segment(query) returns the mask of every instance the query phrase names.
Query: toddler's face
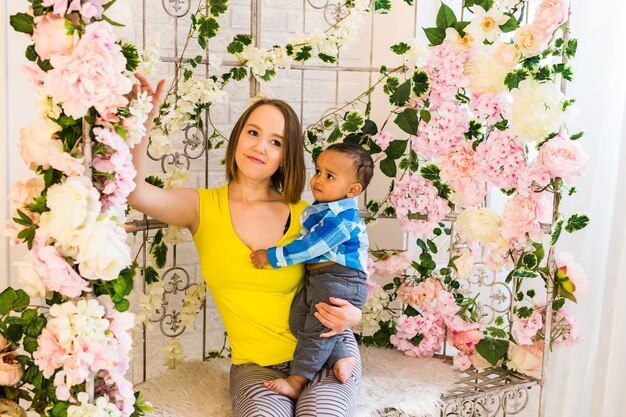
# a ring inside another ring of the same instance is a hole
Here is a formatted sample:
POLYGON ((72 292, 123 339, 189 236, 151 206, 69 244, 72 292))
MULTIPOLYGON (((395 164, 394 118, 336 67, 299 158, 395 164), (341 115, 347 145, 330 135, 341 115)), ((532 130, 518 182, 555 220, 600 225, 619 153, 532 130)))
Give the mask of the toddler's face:
POLYGON ((315 172, 311 179, 310 184, 311 189, 315 198, 319 202, 330 202, 339 200, 348 197, 354 197, 360 193, 360 187, 354 188, 358 183, 354 163, 348 155, 340 152, 327 150, 321 153, 316 160, 315 172))

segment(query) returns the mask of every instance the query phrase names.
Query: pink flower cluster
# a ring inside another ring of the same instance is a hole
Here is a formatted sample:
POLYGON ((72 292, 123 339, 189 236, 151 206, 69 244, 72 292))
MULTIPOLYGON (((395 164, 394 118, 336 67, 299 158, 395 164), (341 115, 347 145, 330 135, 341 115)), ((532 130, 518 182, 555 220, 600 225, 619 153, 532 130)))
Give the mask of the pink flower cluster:
POLYGON ((401 180, 397 182, 391 196, 391 201, 396 210, 396 213, 403 229, 407 231, 410 231, 422 236, 429 234, 436 226, 439 221, 443 219, 451 210, 446 200, 438 196, 438 189, 430 182, 417 173, 412 174, 404 176, 401 180), (410 219, 411 215, 423 216, 425 219, 410 219))
POLYGON ((65 296, 72 298, 80 296, 83 291, 89 291, 88 282, 79 275, 58 251, 54 246, 47 245, 49 239, 44 236, 42 232, 37 232, 31 251, 33 269, 41 278, 43 283, 48 290, 56 291, 65 296))
POLYGON ((85 115, 90 107, 94 106, 104 120, 114 115, 119 107, 126 105, 128 101, 125 95, 131 91, 132 81, 124 75, 126 60, 121 51, 121 47, 115 43, 116 39, 111 25, 103 21, 92 23, 86 27, 86 32, 75 47, 70 55, 52 55, 50 59, 53 69, 47 72, 44 77, 44 91, 51 96, 56 103, 61 103, 64 111, 68 115, 76 119, 85 115))
POLYGON ((79 12, 83 18, 87 21, 93 18, 100 19, 104 10, 102 5, 103 1, 101 0, 43 0, 42 5, 45 7, 53 6, 53 13, 62 16, 74 12, 79 12))
POLYGON ((488 138, 477 147, 475 158, 480 176, 490 183, 499 188, 507 190, 516 188, 518 183, 519 175, 527 167, 526 155, 524 147, 517 142, 514 137, 507 131, 494 130, 488 138))
POLYGON ((372 138, 373 141, 384 151, 386 150, 393 138, 389 133, 382 131, 378 131, 372 138))
POLYGON ((455 101, 448 101, 441 104, 438 110, 432 112, 432 119, 427 123, 422 120, 419 124, 416 136, 411 136, 411 148, 418 153, 427 157, 439 156, 446 152, 450 147, 464 139, 464 134, 469 127, 468 116, 467 112, 455 101))
POLYGON ((580 328, 572 312, 566 309, 562 308, 554 313, 553 324, 553 342, 555 346, 564 345, 568 346, 577 343, 581 340, 580 328))
POLYGON ((462 206, 475 206, 483 202, 486 195, 486 185, 484 181, 477 177, 478 167, 475 160, 476 153, 473 148, 471 143, 463 139, 449 148, 439 159, 442 177, 448 180, 448 183, 454 191, 453 201, 462 206))
POLYGON ((97 299, 80 300, 76 303, 70 302, 53 305, 50 309, 50 319, 38 339, 38 349, 33 354, 37 366, 42 370, 44 377, 49 378, 54 375, 54 382, 57 398, 67 401, 71 395, 70 391, 72 387, 84 383, 90 373, 108 376, 103 382, 116 392, 115 399, 124 417, 128 417, 133 411, 134 398, 131 385, 123 376, 128 369, 128 358, 131 342, 128 332, 134 324, 133 314, 129 313, 121 313, 115 310, 109 296, 102 296, 97 299))
MULTIPOLYGON (((397 333, 389 338, 392 344, 410 356, 431 356, 440 350, 444 339, 446 326, 455 341, 474 332, 473 336, 476 340, 474 344, 483 338, 479 323, 467 323, 459 314, 460 308, 453 295, 443 289, 438 279, 431 277, 417 284, 403 283, 398 290, 398 294, 401 300, 419 309, 420 315, 410 317, 403 315, 396 320, 397 333), (414 338, 422 334, 422 340, 416 344, 414 338)), ((468 351, 469 345, 465 344, 465 350, 468 351)))
POLYGON ((460 53, 458 49, 449 42, 443 42, 442 44, 433 48, 430 53, 425 68, 430 78, 431 90, 428 97, 434 107, 443 102, 453 101, 460 87, 465 87, 469 85, 469 79, 465 74, 465 70, 464 65, 468 58, 460 53))
POLYGON ((536 310, 535 311, 532 316, 528 319, 523 320, 519 319, 514 320, 511 325, 511 333, 517 344, 522 346, 525 345, 532 345, 537 334, 537 332, 543 328, 543 317, 540 311, 536 310))
POLYGON ((505 114, 505 107, 503 95, 499 93, 484 93, 482 94, 473 96, 470 105, 473 113, 478 119, 491 125, 501 121, 505 114))
POLYGON ((125 204, 127 197, 135 188, 134 178, 137 174, 132 163, 132 157, 128 145, 124 142, 123 138, 113 131, 105 128, 95 128, 96 141, 104 145, 109 152, 105 153, 98 153, 93 160, 93 168, 101 173, 109 174, 109 176, 96 176, 97 182, 96 187, 100 190, 101 194, 102 212, 106 211, 112 206, 119 206, 125 204))

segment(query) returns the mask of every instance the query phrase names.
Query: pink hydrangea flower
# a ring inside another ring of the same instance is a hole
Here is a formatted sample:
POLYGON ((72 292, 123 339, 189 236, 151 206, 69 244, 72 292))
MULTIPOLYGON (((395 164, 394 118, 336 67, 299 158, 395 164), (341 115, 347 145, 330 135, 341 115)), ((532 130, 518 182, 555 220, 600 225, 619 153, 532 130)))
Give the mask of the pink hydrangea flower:
POLYGON ((566 182, 570 182, 577 177, 582 175, 586 167, 588 158, 580 143, 563 137, 559 135, 551 139, 542 146, 537 157, 538 164, 552 177, 562 177, 566 182))
POLYGON ((432 119, 427 123, 422 120, 419 124, 416 136, 411 136, 411 146, 413 150, 422 155, 427 157, 440 156, 447 152, 450 147, 464 140, 464 134, 467 130, 469 125, 467 112, 455 101, 449 101, 441 104, 438 110, 432 112, 432 119))
POLYGON ((487 192, 486 182, 478 178, 471 178, 469 177, 464 179, 449 181, 448 183, 451 187, 454 193, 452 196, 452 201, 456 204, 463 207, 474 207, 484 202, 487 192))
POLYGON ((470 103, 471 108, 477 118, 486 123, 492 125, 502 120, 502 118, 505 114, 505 109, 504 100, 502 94, 496 93, 486 93, 478 95, 474 95, 470 103))
POLYGON ((533 241, 540 241, 543 234, 541 229, 540 222, 547 212, 547 209, 541 195, 534 194, 527 197, 517 195, 508 202, 504 210, 501 233, 504 239, 511 239, 521 243, 525 243, 527 234, 533 241))
POLYGON ((102 21, 93 23, 87 26, 85 34, 80 40, 70 55, 52 55, 51 62, 53 69, 47 72, 44 79, 44 91, 53 97, 54 102, 61 104, 65 113, 73 118, 77 119, 85 115, 90 107, 94 107, 100 114, 105 119, 116 113, 118 107, 126 105, 128 101, 124 95, 131 91, 132 81, 124 75, 126 60, 121 51, 121 47, 115 43, 116 38, 111 27, 107 22, 102 21))
POLYGON ((391 196, 391 201, 395 209, 402 228, 405 230, 414 232, 419 235, 425 235, 431 232, 436 226, 439 221, 443 219, 451 210, 446 200, 438 196, 438 191, 434 185, 417 173, 409 175, 405 175, 401 180, 397 182, 391 196), (426 219, 411 219, 409 215, 417 215, 424 216, 426 219))
POLYGON ((45 378, 50 378, 58 368, 62 366, 65 358, 66 352, 59 344, 57 339, 53 333, 48 329, 44 328, 41 334, 38 338, 38 349, 33 354, 33 356, 37 365, 42 372, 45 378))
POLYGON ((389 133, 382 131, 378 131, 372 138, 375 143, 383 150, 381 151, 385 151, 393 139, 393 138, 389 133))
POLYGON ((551 179, 549 173, 535 161, 523 169, 519 175, 517 186, 517 192, 521 195, 526 197, 548 185, 551 179))
POLYGON ((453 366, 461 371, 464 371, 471 367, 471 363, 468 356, 462 353, 458 353, 453 359, 453 366))
POLYGON ((469 79, 465 74, 464 64, 467 60, 467 54, 462 50, 457 49, 451 42, 444 42, 432 49, 425 66, 431 82, 431 90, 428 97, 435 108, 439 103, 453 101, 460 87, 465 87, 469 85, 469 79))
POLYGON ((508 190, 513 189, 517 186, 520 172, 524 170, 527 165, 525 150, 508 131, 502 131, 496 130, 491 133, 488 138, 477 147, 475 158, 481 177, 492 184, 502 189, 508 190))
POLYGON ((570 310, 563 308, 555 312, 553 320, 553 334, 559 335, 553 340, 554 346, 564 345, 569 346, 579 342, 582 338, 580 334, 580 328, 573 314, 570 310))
POLYGON ((407 285, 406 283, 402 283, 398 290, 398 295, 407 302, 406 303, 418 306, 423 306, 427 303, 431 303, 443 289, 439 280, 431 277, 422 282, 421 282, 416 285, 407 285))
POLYGON ((536 309, 532 316, 528 319, 521 320, 519 319, 514 320, 511 326, 511 333, 517 344, 522 346, 527 345, 533 345, 537 332, 543 328, 543 318, 541 312, 536 309))
POLYGON ((74 12, 79 12, 86 22, 87 21, 93 18, 100 19, 104 10, 102 4, 103 0, 43 0, 42 6, 47 7, 53 6, 53 13, 63 16, 63 15, 74 12))

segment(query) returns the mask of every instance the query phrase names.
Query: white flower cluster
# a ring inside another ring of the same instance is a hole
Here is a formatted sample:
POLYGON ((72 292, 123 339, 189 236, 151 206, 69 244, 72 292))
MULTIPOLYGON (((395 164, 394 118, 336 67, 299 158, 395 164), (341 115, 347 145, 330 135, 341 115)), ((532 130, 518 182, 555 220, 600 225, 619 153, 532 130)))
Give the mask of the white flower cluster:
POLYGON ((148 95, 147 91, 144 91, 135 99, 130 102, 129 109, 130 114, 134 117, 133 123, 125 126, 127 135, 126 139, 130 148, 132 148, 142 140, 146 133, 145 124, 149 114, 153 107, 152 102, 152 97, 148 95))
POLYGON ((182 345, 179 339, 175 339, 175 338, 164 343, 163 348, 163 356, 164 364, 170 369, 174 368, 183 361, 184 357, 184 353, 182 345))
POLYGON ((137 71, 147 76, 148 76, 152 73, 155 63, 159 61, 160 57, 160 40, 156 37, 151 37, 147 42, 137 71))
POLYGON ((137 314, 138 322, 148 325, 150 317, 155 313, 158 307, 160 307, 163 301, 164 289, 164 285, 162 281, 158 281, 146 286, 146 292, 139 295, 139 311, 137 314))
POLYGON ((385 308, 388 303, 388 293, 378 284, 372 297, 368 299, 362 308, 362 316, 361 320, 357 326, 355 326, 355 332, 359 333, 364 336, 371 336, 380 329, 379 321, 386 321, 392 319, 391 315, 385 308))
POLYGON ((181 324, 187 327, 192 325, 197 315, 206 299, 206 288, 205 283, 201 282, 196 285, 190 286, 186 291, 183 300, 183 306, 180 313, 181 324))
POLYGON ((164 186, 165 189, 179 188, 184 186, 189 179, 191 173, 187 170, 173 165, 165 165, 164 186))
POLYGON ((94 404, 89 403, 88 396, 85 392, 80 392, 77 397, 81 405, 71 405, 67 410, 67 417, 121 417, 121 412, 115 405, 110 403, 107 397, 98 397, 94 404))

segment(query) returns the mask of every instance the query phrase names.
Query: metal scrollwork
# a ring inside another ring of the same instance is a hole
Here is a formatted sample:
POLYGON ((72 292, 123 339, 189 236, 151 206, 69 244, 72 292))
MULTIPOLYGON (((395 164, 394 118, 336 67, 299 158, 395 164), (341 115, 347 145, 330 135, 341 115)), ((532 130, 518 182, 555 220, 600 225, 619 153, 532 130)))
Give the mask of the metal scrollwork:
POLYGON ((348 15, 349 11, 348 7, 342 2, 332 3, 328 0, 323 1, 307 0, 308 4, 315 9, 323 9, 323 15, 325 20, 329 25, 333 25, 344 18, 348 15))
POLYGON ((206 146, 206 134, 204 130, 199 128, 196 124, 186 127, 184 131, 185 137, 183 141, 184 147, 184 154, 190 159, 197 159, 205 154, 206 146))
POLYGON ((179 18, 186 15, 189 11, 191 7, 191 0, 162 0, 162 4, 163 8, 168 15, 179 18))
POLYGON ((181 308, 176 308, 175 301, 176 296, 181 293, 184 294, 186 290, 192 286, 189 274, 184 268, 174 266, 163 273, 162 278, 164 285, 164 292, 161 306, 156 310, 155 316, 149 320, 154 323, 158 322, 163 335, 170 337, 175 337, 180 335, 184 332, 186 328, 182 323, 180 317, 181 308))

